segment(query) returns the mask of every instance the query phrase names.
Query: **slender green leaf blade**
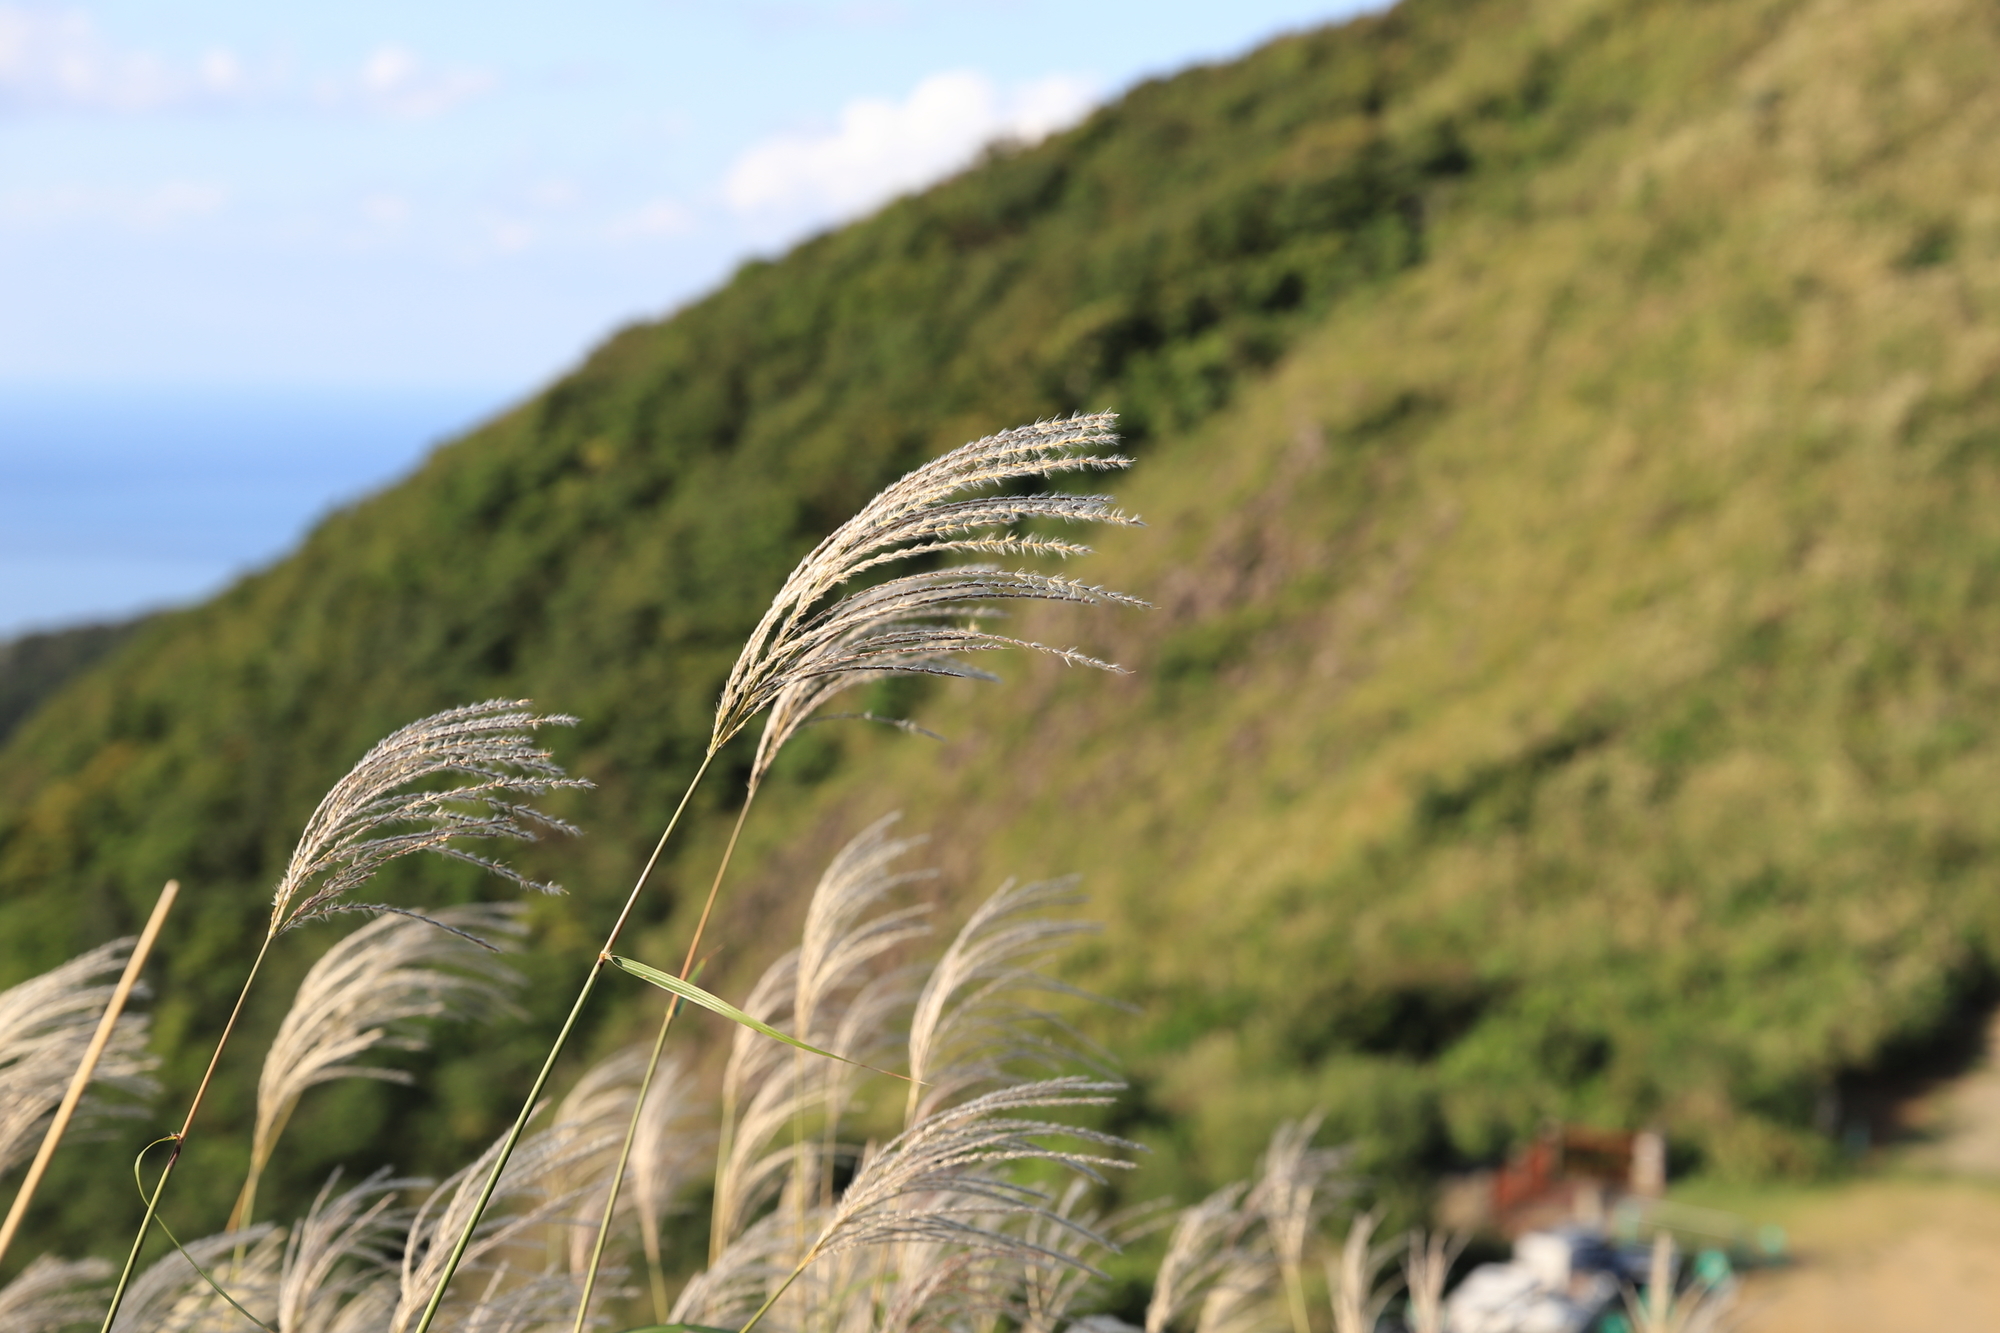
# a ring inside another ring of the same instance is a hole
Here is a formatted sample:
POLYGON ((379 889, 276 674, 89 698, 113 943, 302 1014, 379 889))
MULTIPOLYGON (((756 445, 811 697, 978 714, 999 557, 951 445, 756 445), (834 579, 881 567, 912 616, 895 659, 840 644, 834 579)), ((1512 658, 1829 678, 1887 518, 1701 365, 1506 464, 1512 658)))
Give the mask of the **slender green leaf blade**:
POLYGON ((847 1063, 910 1082, 907 1076, 843 1057, 807 1043, 764 1023, 693 983, 625 957, 611 955, 606 959, 616 968, 771 1038, 806 1052, 847 1063))

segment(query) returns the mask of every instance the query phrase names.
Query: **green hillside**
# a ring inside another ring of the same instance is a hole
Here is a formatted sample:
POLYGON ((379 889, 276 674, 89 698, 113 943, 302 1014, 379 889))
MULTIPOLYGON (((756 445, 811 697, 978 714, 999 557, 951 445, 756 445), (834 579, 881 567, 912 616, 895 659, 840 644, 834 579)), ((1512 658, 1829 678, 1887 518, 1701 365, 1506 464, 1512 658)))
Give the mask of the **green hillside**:
POLYGON ((70 629, 26 634, 0 644, 0 743, 49 696, 128 639, 138 622, 95 624, 70 629))
MULTIPOLYGON (((1813 1170, 1827 1162, 1845 1081, 1896 1059, 1990 989, 2000 957, 1996 898, 2000 521, 2000 18, 1974 0, 1674 4, 1632 0, 1412 0, 1386 16, 1279 41, 1240 62, 1145 85, 1081 126, 759 265, 670 319, 620 332, 564 381, 439 453, 410 481, 328 520, 295 556, 195 610, 159 617, 21 724, 0 753, 0 984, 135 923, 169 874, 188 885, 156 975, 169 1081, 185 1089, 237 983, 263 896, 318 794, 381 733, 437 706, 508 693, 584 718, 560 753, 600 788, 565 805, 589 836, 533 857, 575 896, 538 906, 530 1023, 453 1037, 416 1090, 336 1086, 307 1103, 269 1196, 290 1201, 340 1159, 437 1170, 493 1130, 706 737, 711 701, 741 638, 795 557, 895 472, 940 449, 1012 422, 1086 406, 1121 409, 1141 462, 1118 492, 1152 527, 1111 537, 1083 573, 1152 598, 1156 612, 1018 626, 1134 665, 1128 679, 1013 662, 1008 685, 915 699, 946 745, 825 727, 791 750, 749 831, 715 974, 725 989, 775 950, 799 878, 863 820, 903 807, 962 898, 1006 875, 1081 871, 1106 930, 1081 978, 1137 1008, 1098 1023, 1137 1083, 1124 1128, 1159 1143, 1150 1183, 1187 1186, 1242 1169, 1275 1118, 1321 1103, 1387 1180, 1490 1154, 1546 1116, 1667 1127, 1686 1159, 1725 1173, 1813 1170)), ((177 1188, 212 1226, 239 1180, 253 1066, 226 1073, 177 1188)), ((47 1234, 72 1253, 118 1233, 131 1191, 94 1153, 63 1161, 47 1234)), ((732 796, 711 783, 635 950, 665 956, 686 929, 671 913, 713 863, 732 796)), ((326 938, 289 938, 249 1032, 275 1027, 285 989, 326 938)), ((426 871, 387 890, 434 902, 486 887, 426 871)), ((636 1013, 605 1008, 592 1040, 622 1036, 636 1013)))

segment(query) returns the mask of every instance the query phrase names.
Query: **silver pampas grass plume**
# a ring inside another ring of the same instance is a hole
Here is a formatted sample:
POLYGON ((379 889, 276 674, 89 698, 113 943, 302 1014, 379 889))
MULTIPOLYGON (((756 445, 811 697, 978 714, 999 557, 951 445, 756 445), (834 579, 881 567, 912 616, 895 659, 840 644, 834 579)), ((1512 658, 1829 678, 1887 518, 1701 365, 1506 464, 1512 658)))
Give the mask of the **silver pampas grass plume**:
POLYGON ((1070 1076, 1000 1089, 931 1115, 892 1140, 866 1162, 845 1191, 800 1267, 819 1255, 894 1241, 926 1241, 1026 1257, 1052 1254, 997 1225, 1007 1219, 1049 1218, 1061 1225, 1077 1225, 1053 1212, 1048 1195, 1009 1174, 1019 1164, 1035 1162, 1099 1179, 1103 1170, 1127 1169, 1130 1163, 1106 1154, 1134 1150, 1136 1145, 1112 1135, 1045 1120, 1019 1118, 1018 1112, 1108 1105, 1124 1085, 1070 1076))
POLYGON ((1465 1236, 1433 1232, 1427 1234, 1419 1230, 1411 1232, 1407 1238, 1407 1251, 1403 1263, 1404 1284, 1408 1295, 1410 1333, 1446 1333, 1444 1291, 1451 1269, 1468 1241, 1465 1236))
POLYGON ((507 1146, 505 1137, 493 1143, 477 1159, 446 1179, 416 1211, 403 1238, 397 1297, 385 1326, 388 1333, 405 1333, 415 1326, 432 1294, 447 1280, 453 1239, 477 1218, 456 1276, 469 1289, 468 1276, 485 1279, 480 1293, 454 1291, 443 1312, 444 1328, 488 1331, 520 1319, 556 1319, 575 1299, 580 1285, 564 1270, 525 1273, 509 1259, 509 1250, 537 1249, 547 1227, 566 1225, 580 1201, 579 1192, 565 1187, 580 1164, 600 1156, 610 1136, 560 1122, 522 1139, 499 1177, 489 1210, 480 1211, 481 1183, 507 1146))
POLYGON ((131 1283, 109 1333, 220 1333, 242 1327, 245 1321, 201 1275, 208 1272, 235 1302, 257 1309, 269 1309, 273 1302, 282 1255, 282 1233, 265 1223, 247 1230, 227 1232, 196 1239, 167 1253, 131 1283))
POLYGON ((395 1251, 408 1220, 408 1212, 396 1205, 399 1191, 422 1182, 393 1178, 385 1167, 349 1189, 336 1193, 339 1171, 326 1182, 303 1219, 289 1229, 276 1284, 277 1333, 342 1333, 343 1329, 382 1328, 393 1304, 395 1251))
POLYGON ((904 1123, 912 1124, 974 1089, 1023 1081, 1022 1065, 1052 1066, 1090 1056, 1081 1037, 1052 1011, 1030 1002, 1037 993, 1089 998, 1041 970, 1051 957, 1078 937, 1096 931, 1095 925, 1047 915, 1080 902, 1073 878, 1024 884, 1007 881, 975 910, 932 971, 916 1001, 908 1032, 909 1086, 904 1123))
POLYGON ((422 1026, 429 1021, 471 1018, 510 1010, 509 992, 522 978, 499 961, 496 949, 483 936, 509 943, 521 933, 517 908, 497 905, 471 905, 437 910, 428 920, 384 915, 333 945, 310 969, 266 1055, 260 1077, 250 1168, 231 1223, 240 1227, 248 1222, 258 1181, 285 1126, 307 1089, 339 1078, 356 1077, 408 1084, 412 1076, 395 1068, 359 1063, 376 1051, 421 1051, 427 1044, 422 1026))
POLYGON ((27 1265, 13 1280, 0 1288, 0 1327, 12 1333, 56 1333, 85 1321, 94 1321, 102 1315, 106 1284, 111 1274, 111 1264, 98 1258, 67 1262, 44 1254, 27 1265))
MULTIPOLYGON (((113 989, 110 983, 122 969, 133 942, 129 938, 97 947, 48 972, 0 992, 0 1173, 17 1165, 31 1153, 75 1074, 113 989)), ((150 1073, 158 1061, 145 1050, 146 1018, 123 1014, 98 1064, 92 1082, 137 1097, 148 1097, 158 1089, 150 1073)))
POLYGON ((1282 1123, 1274 1132, 1263 1161, 1262 1176, 1250 1195, 1249 1205, 1264 1217, 1273 1256, 1282 1274, 1295 1333, 1309 1333, 1302 1274, 1307 1248, 1333 1199, 1352 1154, 1344 1148, 1312 1148, 1311 1142, 1323 1119, 1317 1111, 1302 1121, 1282 1123))
POLYGON ((1059 1201, 1020 1178, 1021 1167, 1042 1173, 1053 1166, 1101 1182, 1103 1170, 1130 1166, 1107 1154, 1137 1147, 1115 1136, 1019 1114, 1105 1105, 1123 1085, 1072 1077, 1004 1088, 933 1114, 865 1158, 854 1178, 831 1206, 809 1211, 818 1226, 807 1237, 787 1238, 793 1218, 775 1210, 744 1231, 685 1291, 672 1312, 677 1321, 736 1321, 760 1293, 764 1301, 743 1327, 754 1327, 813 1265, 863 1251, 894 1258, 872 1283, 851 1273, 825 1284, 815 1306, 837 1309, 858 1295, 887 1308, 879 1327, 896 1330, 924 1321, 953 1327, 950 1318, 930 1320, 940 1302, 997 1311, 1019 1281, 1011 1275, 1000 1283, 988 1260, 1016 1269, 1025 1264, 1090 1267, 1082 1255, 1109 1243, 1073 1212, 1075 1196, 1059 1201), (1055 1231, 1075 1233, 1073 1240, 1057 1243, 1050 1238, 1055 1231))
POLYGON ((575 833, 574 827, 518 801, 562 788, 589 787, 588 781, 569 777, 534 741, 533 732, 543 726, 575 724, 573 717, 533 715, 525 701, 495 700, 448 710, 407 725, 379 742, 331 789, 312 815, 274 894, 269 933, 272 937, 307 921, 349 910, 400 910, 347 902, 347 896, 390 862, 417 852, 430 852, 479 866, 524 888, 555 893, 555 886, 531 881, 503 863, 468 850, 462 841, 477 838, 532 840, 542 831, 575 833), (413 786, 446 774, 458 779, 458 784, 434 788, 413 786))
POLYGON ((1116 444, 1113 413, 1099 413, 1019 427, 964 445, 904 475, 817 546, 795 568, 750 636, 722 690, 710 745, 711 754, 765 708, 772 709, 752 769, 753 788, 786 742, 827 699, 859 683, 897 674, 991 678, 961 660, 968 653, 1023 646, 1073 663, 1115 669, 1075 651, 1014 639, 977 627, 993 601, 1024 600, 1143 605, 1134 598, 1057 576, 976 563, 907 574, 834 597, 861 574, 895 562, 935 557, 1013 555, 1060 558, 1088 552, 1081 544, 1020 531, 1032 519, 1136 525, 1103 495, 1003 494, 999 489, 1022 479, 1122 468, 1131 460, 1105 451, 1116 444))
POLYGON ((1400 1282, 1383 1285, 1382 1273, 1398 1246, 1394 1243, 1370 1244, 1381 1216, 1373 1211, 1354 1215, 1337 1261, 1329 1259, 1325 1265, 1336 1333, 1371 1333, 1400 1282))
POLYGON ((1238 1182, 1218 1190, 1200 1203, 1183 1210, 1174 1227, 1166 1251, 1158 1267, 1145 1318, 1144 1333, 1165 1333, 1180 1316, 1227 1276, 1232 1287, 1240 1287, 1242 1271, 1266 1260, 1250 1243, 1250 1233, 1257 1215, 1239 1206, 1247 1186, 1238 1182))

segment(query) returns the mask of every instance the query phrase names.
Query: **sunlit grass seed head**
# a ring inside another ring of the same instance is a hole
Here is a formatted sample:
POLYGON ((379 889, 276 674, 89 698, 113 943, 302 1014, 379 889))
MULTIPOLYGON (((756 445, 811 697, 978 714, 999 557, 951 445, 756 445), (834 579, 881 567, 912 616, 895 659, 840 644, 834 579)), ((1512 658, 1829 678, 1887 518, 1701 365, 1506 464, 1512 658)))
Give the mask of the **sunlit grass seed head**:
POLYGON ((532 714, 526 701, 494 700, 444 711, 408 725, 380 741, 328 793, 311 817, 274 895, 269 931, 273 936, 308 921, 349 910, 402 910, 347 901, 347 896, 388 863, 415 852, 430 852, 475 865, 531 891, 560 892, 558 886, 528 879, 503 862, 466 849, 465 839, 495 838, 530 841, 545 831, 575 834, 576 828, 519 800, 566 788, 589 788, 589 781, 567 776, 548 752, 535 746, 533 732, 544 726, 575 724, 574 717, 532 714), (412 785, 446 774, 462 779, 456 786, 412 789, 412 785))
POLYGON ((475 904, 441 909, 423 920, 387 914, 336 943, 310 969, 266 1054, 260 1077, 250 1167, 234 1221, 247 1223, 259 1176, 269 1163, 278 1137, 306 1091, 323 1082, 356 1077, 408 1084, 414 1080, 406 1071, 364 1062, 377 1051, 421 1051, 427 1044, 425 1025, 433 1020, 470 1018, 508 1012, 521 976, 503 963, 492 939, 511 947, 522 933, 517 906, 475 904))
MULTIPOLYGON (((26 1160, 64 1095, 114 988, 109 983, 126 964, 132 940, 110 942, 0 993, 0 1173, 26 1160)), ((91 1098, 85 1109, 99 1114, 138 1110, 137 1100, 158 1091, 152 1072, 158 1061, 146 1048, 147 1019, 142 1015, 122 1014, 92 1076, 93 1087, 114 1089, 132 1099, 120 1104, 91 1098)))
POLYGON ((916 469, 881 492, 798 563, 753 631, 726 682, 715 714, 711 754, 767 707, 771 710, 752 771, 753 787, 789 738, 832 696, 865 681, 903 674, 990 678, 960 660, 965 654, 1014 647, 1049 653, 1074 664, 1118 669, 1084 654, 1000 635, 978 627, 996 601, 1029 600, 1144 605, 1123 594, 1053 575, 977 563, 912 573, 834 596, 859 576, 893 562, 940 557, 1014 555, 1064 558, 1089 551, 1078 543, 1023 531, 1019 525, 1036 520, 1137 525, 1104 495, 1004 494, 999 488, 1025 479, 1124 468, 1131 460, 1106 451, 1116 444, 1113 413, 1100 413, 1021 426, 962 446, 916 469))
POLYGON ((112 1271, 110 1263, 100 1259, 65 1261, 46 1254, 36 1258, 0 1290, 0 1327, 12 1333, 58 1333, 79 1323, 98 1318, 103 1308, 104 1290, 112 1271))

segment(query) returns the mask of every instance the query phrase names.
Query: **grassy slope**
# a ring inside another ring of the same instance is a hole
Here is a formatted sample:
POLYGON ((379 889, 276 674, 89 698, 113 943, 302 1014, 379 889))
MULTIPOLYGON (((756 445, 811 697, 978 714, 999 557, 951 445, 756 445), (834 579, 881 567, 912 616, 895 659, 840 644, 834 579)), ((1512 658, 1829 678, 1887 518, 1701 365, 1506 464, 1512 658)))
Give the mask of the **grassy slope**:
MULTIPOLYGON (((2000 916, 1988 884, 2000 830, 1995 575, 2000 569, 2000 172, 1984 148, 2000 127, 1994 22, 1974 5, 1819 4, 1709 7, 1620 19, 1552 97, 1629 111, 1529 178, 1471 185, 1435 228, 1429 265, 1336 312, 1245 407, 1151 456, 1120 495, 1155 525, 1150 540, 1120 538, 1091 576, 1154 595, 1162 610, 1086 640, 1141 670, 1116 686, 1041 667, 1007 690, 927 710, 926 721, 958 739, 940 758, 900 741, 812 800, 827 839, 890 801, 939 834, 963 879, 1081 870, 1111 925, 1091 979, 1140 1008, 1113 1038, 1141 1079, 1134 1122, 1164 1145, 1155 1176, 1217 1180, 1244 1169, 1272 1118, 1322 1103, 1387 1166, 1490 1152, 1550 1114, 1606 1123, 1665 1122, 1688 1152, 1725 1173, 1813 1167, 1841 1073, 1892 1059, 1993 975, 2000 916)), ((1562 5, 1428 91, 1448 105, 1625 6, 1562 5)), ((766 822, 766 837, 793 836, 804 810, 766 822)))
MULTIPOLYGON (((428 707, 505 690, 586 716, 569 756, 606 789, 577 810, 593 837, 543 858, 580 896, 547 912, 534 1008, 549 1010, 683 773, 734 641, 798 549, 911 458, 1000 423, 1081 404, 1133 408, 1145 462, 1122 493, 1155 527, 1119 538, 1088 575, 1154 596, 1156 614, 1030 629, 1112 652, 1143 670, 1124 682, 1023 666, 1006 690, 925 704, 948 748, 854 734, 798 746, 753 831, 723 968, 748 968, 774 929, 756 914, 857 821, 902 804, 968 889, 1004 874, 1082 870, 1111 928, 1088 971, 1142 1009, 1110 1033, 1141 1079, 1133 1125, 1186 1148, 1160 1176, 1238 1170, 1273 1116, 1324 1100, 1386 1167, 1487 1150, 1543 1113, 1666 1121, 1691 1148, 1741 1170, 1810 1161, 1813 1112, 1831 1078, 1934 1022, 2000 953, 1981 878, 1995 840, 1989 574, 2000 567, 1996 192, 1993 21, 1973 3, 1428 5, 1149 88, 1053 145, 1004 160, 739 279, 672 321, 623 333, 556 389, 437 457, 413 482, 328 523, 298 557, 198 610, 165 618, 25 725, 0 757, 0 928, 7 979, 79 945, 173 872, 199 886, 168 945, 160 1022, 185 1080, 274 867, 316 795, 376 734, 428 707)), ((336 1088, 300 1118, 289 1190, 396 1126, 405 1152, 433 1166, 488 1129, 533 1040, 517 1029, 447 1052, 433 1100, 336 1088)), ((75 1173, 65 1232, 81 1240, 124 1204, 75 1173)), ((241 1153, 214 1139, 207 1153, 194 1213, 227 1200, 241 1153)), ((696 879, 717 838, 712 805, 667 884, 696 879)), ((244 1116, 243 1077, 218 1099, 217 1129, 244 1116)))

